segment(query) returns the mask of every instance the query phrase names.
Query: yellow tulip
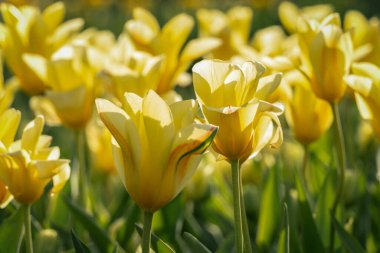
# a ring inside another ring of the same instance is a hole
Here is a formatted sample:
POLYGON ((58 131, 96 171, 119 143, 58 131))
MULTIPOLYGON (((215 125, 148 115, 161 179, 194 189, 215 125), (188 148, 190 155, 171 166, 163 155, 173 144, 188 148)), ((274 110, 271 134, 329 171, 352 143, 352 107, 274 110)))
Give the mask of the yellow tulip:
POLYGON ((345 30, 350 31, 352 36, 353 44, 355 49, 354 54, 354 61, 370 62, 380 67, 380 22, 378 18, 374 17, 368 20, 366 18, 363 14, 358 11, 351 10, 347 12, 345 16, 344 22, 344 26, 345 30))
POLYGON ((116 168, 127 190, 135 202, 143 209, 150 212, 156 211, 173 199, 183 188, 194 172, 202 156, 201 155, 211 143, 217 130, 216 126, 193 122, 198 109, 194 100, 182 101, 168 105, 153 91, 149 91, 143 99, 132 93, 125 93, 122 109, 105 99, 97 99, 96 104, 100 117, 113 136, 113 152, 116 168))
POLYGON ((324 4, 309 6, 302 8, 301 9, 291 2, 287 1, 283 1, 279 6, 278 11, 279 17, 282 24, 287 31, 292 34, 297 32, 297 26, 298 22, 301 17, 308 19, 314 19, 318 21, 322 21, 326 17, 333 12, 333 6, 326 4, 324 4))
POLYGON ((111 142, 112 136, 108 129, 100 122, 94 120, 90 122, 86 128, 86 134, 89 148, 91 152, 91 156, 94 162, 94 167, 104 172, 108 173, 112 173, 116 171, 116 169, 113 161, 112 150, 112 146, 111 142))
POLYGON ((348 84, 355 92, 355 96, 357 105, 360 113, 362 117, 370 122, 378 139, 380 139, 380 103, 379 99, 380 93, 380 68, 373 64, 369 63, 357 63, 352 65, 352 70, 353 74, 347 77, 346 80, 348 84))
MULTIPOLYGON (((184 14, 180 14, 174 17, 168 22, 161 29, 156 19, 151 13, 144 9, 140 8, 133 9, 133 19, 126 22, 124 35, 131 41, 135 50, 142 51, 153 56, 162 56, 162 66, 159 72, 159 81, 156 87, 153 88, 158 94, 163 95, 171 90, 176 85, 181 83, 182 76, 186 74, 186 70, 194 60, 204 55, 213 49, 220 45, 220 40, 213 38, 201 38, 190 40, 186 45, 186 41, 194 25, 194 21, 191 16, 184 14)), ((189 82, 185 84, 191 84, 189 82)))
POLYGON ((6 207, 8 203, 12 200, 13 197, 8 190, 7 186, 0 181, 0 208, 2 208, 6 207))
MULTIPOLYGON (((6 137, 4 144, 0 153, 0 178, 17 201, 24 204, 31 204, 40 198, 44 191, 45 186, 52 180, 54 182, 50 193, 56 193, 62 189, 70 174, 69 160, 59 159, 60 151, 58 147, 49 147, 52 139, 51 136, 41 135, 45 119, 41 116, 37 116, 34 120, 27 124, 23 131, 21 139, 17 141, 13 142, 13 133, 6 137)), ((10 129, 15 133, 20 115, 18 111, 9 111, 13 116, 13 128, 10 129)))
POLYGON ((199 25, 199 37, 213 37, 218 38, 222 41, 222 45, 211 51, 213 58, 228 60, 234 56, 239 54, 239 48, 243 45, 249 44, 248 43, 253 14, 251 8, 238 6, 230 9, 226 14, 221 11, 213 9, 210 10, 206 9, 199 9, 196 14, 199 25))
POLYGON ((24 61, 23 57, 25 53, 30 53, 39 55, 44 58, 49 59, 54 52, 72 38, 73 35, 83 27, 83 20, 79 19, 74 19, 61 24, 64 18, 65 8, 61 1, 49 6, 42 12, 36 7, 26 5, 18 8, 9 4, 1 4, 1 11, 4 23, 0 25, 0 45, 2 46, 7 64, 20 81, 21 88, 26 92, 30 94, 36 94, 41 93, 46 90, 47 86, 30 68, 24 61))
POLYGON ((349 33, 343 33, 340 24, 339 15, 333 14, 324 19, 320 24, 312 20, 306 20, 303 27, 299 29, 300 44, 305 71, 311 80, 311 85, 313 92, 320 98, 332 102, 340 100, 345 93, 346 85, 343 79, 349 72, 353 51, 352 41, 349 33))
POLYGON ((284 81, 292 88, 292 92, 286 102, 286 108, 285 112, 286 119, 294 134, 297 140, 306 145, 320 138, 330 127, 333 121, 333 115, 331 107, 329 103, 316 97, 310 88, 310 84, 307 79, 298 72, 294 71, 284 75, 284 81))
POLYGON ((40 113, 47 117, 47 122, 52 125, 63 124, 71 128, 79 129, 85 126, 92 115, 95 97, 97 93, 96 76, 98 70, 93 66, 94 58, 98 60, 102 60, 102 54, 98 55, 95 49, 81 45, 75 46, 67 45, 56 52, 49 61, 40 56, 27 54, 24 58, 30 68, 51 88, 46 92, 45 96, 36 96, 31 99, 31 107, 37 114, 40 113))
POLYGON ((261 78, 265 71, 264 67, 260 64, 256 62, 249 62, 239 65, 213 60, 204 60, 193 66, 193 78, 195 91, 205 117, 209 123, 219 126, 219 130, 213 142, 213 149, 224 158, 230 160, 238 160, 242 162, 258 154, 262 148, 269 144, 274 147, 280 146, 282 140, 282 130, 277 115, 282 113, 282 107, 264 101, 276 89, 280 82, 281 78, 280 74, 275 74, 261 78))

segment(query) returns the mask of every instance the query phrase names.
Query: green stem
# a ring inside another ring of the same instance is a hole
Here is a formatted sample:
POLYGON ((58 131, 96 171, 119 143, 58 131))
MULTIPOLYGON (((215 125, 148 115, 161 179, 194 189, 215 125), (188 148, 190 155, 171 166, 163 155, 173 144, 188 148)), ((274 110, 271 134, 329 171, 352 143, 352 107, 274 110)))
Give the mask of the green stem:
POLYGON ((26 253, 33 253, 32 232, 31 234, 31 204, 26 204, 24 207, 24 218, 25 236, 25 243, 26 253))
POLYGON ((243 187, 240 174, 239 172, 240 184, 240 193, 241 209, 242 225, 243 235, 244 249, 246 253, 252 253, 251 238, 250 240, 249 230, 246 212, 244 199, 243 188, 243 187))
POLYGON ((143 226, 142 245, 142 253, 148 253, 150 252, 151 236, 151 231, 153 216, 154 213, 146 210, 145 212, 144 210, 144 222, 143 226))
POLYGON ((346 165, 345 148, 343 132, 340 119, 339 113, 338 102, 333 102, 332 106, 334 114, 334 125, 333 123, 335 141, 337 156, 337 162, 338 176, 339 176, 338 180, 338 184, 332 208, 331 209, 330 233, 330 252, 333 253, 334 251, 334 247, 335 231, 333 222, 333 218, 336 218, 336 211, 342 195, 344 187, 345 171, 346 165))
POLYGON ((309 159, 309 147, 306 143, 304 146, 303 144, 304 150, 304 154, 302 168, 302 176, 304 183, 305 189, 307 189, 307 170, 309 159))
POLYGON ((242 213, 240 190, 241 189, 240 184, 241 180, 240 179, 240 170, 239 161, 231 161, 232 177, 233 192, 234 210, 235 233, 235 237, 236 243, 237 253, 241 253, 243 252, 242 221, 242 217, 241 213, 242 213))
POLYGON ((85 156, 85 150, 86 146, 85 139, 85 134, 84 129, 81 129, 76 132, 76 142, 77 146, 76 149, 77 153, 78 165, 77 170, 78 168, 77 175, 78 179, 77 180, 78 200, 81 205, 81 206, 85 207, 86 211, 89 208, 87 202, 87 176, 85 156))

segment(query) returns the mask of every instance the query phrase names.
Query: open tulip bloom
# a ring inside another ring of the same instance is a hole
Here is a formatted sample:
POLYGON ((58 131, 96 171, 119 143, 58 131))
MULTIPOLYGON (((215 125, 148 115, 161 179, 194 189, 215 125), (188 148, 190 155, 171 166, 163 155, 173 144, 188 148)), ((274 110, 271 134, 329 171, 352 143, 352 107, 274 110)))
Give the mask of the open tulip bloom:
POLYGON ((243 252, 243 240, 241 236, 244 232, 244 252, 251 252, 251 248, 245 212, 241 194, 240 163, 255 156, 266 146, 278 147, 282 142, 282 130, 278 117, 282 112, 282 106, 264 102, 280 83, 281 75, 275 74, 266 77, 262 77, 265 71, 264 67, 256 62, 246 62, 241 65, 237 65, 216 60, 203 60, 193 66, 193 76, 195 91, 206 119, 210 123, 219 126, 219 130, 213 142, 212 146, 222 159, 226 159, 231 163, 234 199, 235 228, 238 252, 243 252))
POLYGON ((151 89, 143 98, 133 93, 125 93, 122 108, 104 99, 96 99, 96 105, 100 117, 113 136, 113 152, 116 168, 121 179, 128 192, 137 205, 145 211, 143 242, 143 252, 148 252, 150 239, 150 228, 153 213, 168 203, 181 191, 196 169, 204 152, 212 142, 218 128, 213 125, 197 123, 195 119, 197 111, 197 105, 194 100, 181 101, 169 105, 151 89))

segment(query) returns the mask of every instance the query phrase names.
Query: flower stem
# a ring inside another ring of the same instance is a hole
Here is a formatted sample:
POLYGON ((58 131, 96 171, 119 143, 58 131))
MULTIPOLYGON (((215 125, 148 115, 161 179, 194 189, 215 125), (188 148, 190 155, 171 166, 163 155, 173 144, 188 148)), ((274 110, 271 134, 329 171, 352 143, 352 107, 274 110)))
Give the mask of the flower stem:
POLYGON ((342 195, 344 187, 345 172, 346 164, 345 148, 344 139, 340 118, 339 113, 338 102, 333 102, 332 106, 334 114, 334 137, 336 138, 335 142, 337 155, 337 162, 338 176, 339 176, 338 180, 338 184, 332 208, 331 209, 330 232, 330 252, 333 253, 334 251, 334 246, 335 232, 333 220, 336 216, 336 211, 342 195))
POLYGON ((24 207, 24 218, 25 236, 25 243, 26 253, 33 253, 32 232, 31 234, 31 219, 30 215, 31 211, 31 204, 26 204, 24 207))
POLYGON ((231 161, 232 177, 233 192, 234 210, 235 233, 235 236, 237 253, 242 253, 243 251, 242 223, 241 198, 242 200, 240 192, 241 187, 240 184, 241 183, 240 176, 240 169, 239 162, 240 161, 236 160, 235 161, 231 161))
POLYGON ((154 213, 147 210, 145 210, 144 213, 143 236, 142 234, 142 253, 148 253, 150 252, 151 236, 151 231, 153 216, 154 213))
POLYGON ((85 156, 85 148, 86 148, 84 128, 76 132, 76 147, 78 163, 77 170, 77 187, 78 193, 77 197, 78 201, 81 205, 83 207, 87 210, 89 208, 87 202, 87 176, 85 156))
POLYGON ((305 189, 307 189, 307 170, 309 159, 309 145, 305 144, 304 146, 303 144, 304 150, 303 162, 302 167, 302 176, 304 183, 305 189))
POLYGON ((243 191, 243 187, 240 174, 239 172, 240 184, 240 194, 241 200, 240 198, 241 204, 241 209, 242 225, 243 235, 244 249, 246 253, 252 253, 251 238, 250 240, 249 230, 246 212, 244 198, 243 191))

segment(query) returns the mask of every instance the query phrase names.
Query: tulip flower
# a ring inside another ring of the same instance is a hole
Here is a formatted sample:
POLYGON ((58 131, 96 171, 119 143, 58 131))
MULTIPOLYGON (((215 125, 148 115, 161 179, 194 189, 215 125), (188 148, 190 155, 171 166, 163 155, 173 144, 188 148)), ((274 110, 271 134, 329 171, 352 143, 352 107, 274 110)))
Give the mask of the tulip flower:
POLYGON ((39 96, 31 98, 31 106, 34 111, 42 114, 47 117, 47 122, 52 125, 62 124, 74 129, 82 129, 87 123, 92 115, 94 99, 97 93, 95 84, 97 69, 93 66, 91 57, 97 57, 96 53, 92 49, 81 45, 77 46, 68 45, 62 48, 55 53, 50 61, 40 56, 28 54, 24 58, 30 68, 51 88, 47 91, 45 96, 39 96))
POLYGON ((287 99, 286 104, 286 109, 285 113, 286 119, 294 134, 297 140, 306 145, 320 138, 330 127, 333 120, 333 116, 330 104, 323 100, 316 97, 310 87, 308 80, 298 72, 294 71, 284 75, 284 80, 290 87, 291 85, 293 91, 287 99))
POLYGON ((288 1, 284 1, 280 3, 278 10, 278 14, 281 22, 285 29, 291 34, 296 33, 297 31, 297 25, 300 18, 313 19, 318 21, 322 21, 326 17, 333 12, 333 6, 326 4, 315 5, 311 6, 307 6, 300 9, 293 3, 288 1))
POLYGON ((196 14, 199 25, 199 37, 211 37, 218 38, 222 41, 222 45, 214 49, 211 53, 214 58, 225 60, 228 60, 232 57, 239 54, 239 48, 243 45, 248 44, 251 24, 252 23, 253 13, 250 8, 238 6, 230 9, 226 14, 218 10, 199 9, 196 14))
POLYGON ((266 146, 278 147, 282 142, 282 131, 278 117, 283 108, 265 101, 277 87, 280 83, 281 75, 275 74, 264 77, 265 68, 257 62, 246 62, 240 65, 214 60, 203 60, 193 66, 193 80, 196 94, 207 122, 219 126, 219 130, 212 144, 213 149, 220 154, 220 158, 227 160, 231 163, 234 201, 235 232, 237 252, 252 252, 244 205, 242 198, 240 163, 256 155, 266 146))
POLYGON ((20 81, 21 88, 26 92, 33 95, 41 93, 47 89, 46 83, 43 82, 38 75, 36 75, 24 61, 23 57, 25 53, 31 53, 36 54, 47 59, 59 48, 71 39, 73 35, 79 31, 83 25, 83 19, 75 19, 62 23, 65 12, 65 7, 60 1, 49 6, 41 13, 37 7, 25 5, 18 8, 10 4, 2 4, 1 11, 4 23, 0 25, 0 33, 1 35, 0 44, 4 51, 5 58, 7 63, 10 68, 20 81))
POLYGON ((345 93, 346 85, 343 79, 349 73, 349 69, 352 59, 353 49, 351 37, 348 33, 343 33, 340 24, 339 15, 333 14, 326 17, 320 25, 313 20, 307 20, 299 30, 300 44, 305 71, 311 80, 311 85, 313 92, 320 98, 331 102, 339 101, 345 93))
POLYGON ((25 213, 24 219, 26 235, 26 253, 32 253, 33 251, 30 218, 30 214, 31 204, 40 198, 43 193, 46 186, 52 181, 52 187, 49 193, 53 194, 59 192, 64 186, 70 175, 69 161, 64 159, 59 159, 60 151, 58 147, 49 147, 52 139, 51 136, 41 135, 44 124, 44 117, 38 116, 26 125, 23 131, 21 139, 17 141, 13 141, 20 118, 20 112, 13 109, 9 109, 0 118, 1 130, 8 129, 6 132, 1 131, 2 136, 0 136, 1 141, 0 160, 0 179, 4 184, 16 200, 24 205, 25 213))
POLYGON ((358 107, 360 113, 363 118, 371 123, 374 132, 378 139, 380 139, 380 103, 379 99, 380 89, 380 68, 373 64, 369 63, 357 63, 352 65, 352 72, 353 74, 347 77, 346 80, 348 84, 355 92, 356 103, 358 107))
POLYGON ((182 101, 169 105, 153 91, 150 91, 142 98, 133 93, 126 93, 123 102, 123 108, 120 108, 108 100, 96 99, 96 105, 100 117, 113 136, 113 152, 116 168, 121 179, 129 194, 139 207, 145 210, 144 231, 149 231, 143 235, 143 252, 148 252, 149 246, 149 240, 145 237, 150 236, 150 227, 153 213, 171 201, 183 188, 193 174, 201 159, 201 155, 211 143, 218 127, 211 125, 196 123, 195 118, 197 111, 195 100, 182 101))
POLYGON ((344 27, 346 31, 350 31, 352 38, 354 49, 354 53, 353 60, 357 62, 369 62, 374 64, 380 67, 380 22, 378 18, 374 17, 368 20, 361 12, 353 10, 346 12, 344 20, 344 27))
POLYGON ((191 40, 185 45, 187 39, 190 34, 194 24, 192 17, 186 14, 180 14, 174 17, 168 22, 161 29, 158 22, 154 16, 146 10, 141 8, 135 8, 133 11, 133 19, 126 22, 124 35, 128 37, 132 43, 134 49, 148 53, 153 56, 162 56, 162 66, 159 72, 159 83, 153 88, 158 94, 163 95, 171 90, 175 85, 180 84, 186 85, 191 83, 181 81, 184 79, 189 80, 189 78, 184 78, 185 73, 190 64, 196 59, 204 55, 220 45, 220 40, 213 38, 200 38, 191 40))

